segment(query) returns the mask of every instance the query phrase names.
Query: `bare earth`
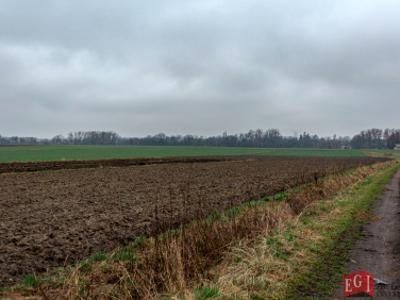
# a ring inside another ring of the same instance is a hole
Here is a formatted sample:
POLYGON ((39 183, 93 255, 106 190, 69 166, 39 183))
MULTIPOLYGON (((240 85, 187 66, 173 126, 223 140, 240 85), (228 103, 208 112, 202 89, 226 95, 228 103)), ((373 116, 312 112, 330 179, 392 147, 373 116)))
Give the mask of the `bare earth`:
POLYGON ((26 275, 34 273, 38 274, 79 260, 99 251, 108 251, 131 241, 139 235, 156 233, 185 222, 203 217, 216 209, 221 210, 245 201, 253 200, 277 193, 287 188, 311 181, 320 176, 380 161, 376 158, 284 158, 274 157, 240 158, 233 161, 186 163, 168 163, 138 166, 91 168, 36 172, 4 173, 0 175, 0 286, 11 285, 26 275))
MULTIPOLYGON (((400 171, 396 175, 387 186, 385 192, 376 204, 373 210, 374 220, 363 228, 362 237, 356 244, 351 254, 351 260, 346 268, 348 273, 361 270, 370 272, 376 278, 389 284, 387 285, 375 285, 376 293, 375 299, 400 299, 400 187, 400 171)), ((342 298, 342 287, 337 289, 336 298, 342 298)))

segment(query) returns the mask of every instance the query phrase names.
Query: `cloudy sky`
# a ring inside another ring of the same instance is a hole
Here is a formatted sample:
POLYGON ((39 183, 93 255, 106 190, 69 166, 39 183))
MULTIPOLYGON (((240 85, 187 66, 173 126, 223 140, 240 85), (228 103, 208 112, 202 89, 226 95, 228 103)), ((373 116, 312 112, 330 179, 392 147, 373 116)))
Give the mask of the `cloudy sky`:
POLYGON ((262 0, 84 0, 0 0, 0 135, 33 135, 43 137, 78 130, 113 130, 125 136, 141 136, 154 133, 214 135, 226 130, 230 133, 242 132, 252 128, 280 128, 285 135, 305 130, 322 135, 351 135, 362 129, 373 127, 400 127, 400 2, 380 0, 278 0, 274 1, 262 0))

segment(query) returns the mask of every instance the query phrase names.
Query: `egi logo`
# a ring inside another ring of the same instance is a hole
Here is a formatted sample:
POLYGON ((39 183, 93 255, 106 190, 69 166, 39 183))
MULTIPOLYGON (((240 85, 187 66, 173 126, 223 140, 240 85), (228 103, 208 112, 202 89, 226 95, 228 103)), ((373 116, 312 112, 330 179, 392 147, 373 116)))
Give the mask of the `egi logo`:
POLYGON ((374 297, 375 293, 374 282, 373 276, 369 273, 365 271, 358 271, 360 272, 355 272, 348 275, 343 275, 343 293, 345 297, 360 296, 365 296, 374 297))

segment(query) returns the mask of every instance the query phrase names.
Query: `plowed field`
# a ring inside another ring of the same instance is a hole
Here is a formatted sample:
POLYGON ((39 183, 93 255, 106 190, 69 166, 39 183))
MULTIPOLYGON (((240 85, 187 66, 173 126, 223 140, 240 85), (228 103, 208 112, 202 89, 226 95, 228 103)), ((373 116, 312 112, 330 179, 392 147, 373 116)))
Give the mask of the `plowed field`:
POLYGON ((140 165, 160 164, 171 163, 185 163, 208 162, 214 162, 226 160, 230 158, 218 157, 178 157, 174 158, 154 158, 132 159, 119 159, 76 161, 61 161, 39 162, 25 163, 21 162, 7 163, 0 163, 0 173, 21 172, 30 172, 48 170, 75 169, 106 167, 118 167, 140 165))
POLYGON ((224 161, 200 162, 180 162, 134 166, 91 168, 36 172, 4 173, 0 175, 0 286, 10 285, 27 274, 44 272, 50 269, 72 263, 95 252, 110 250, 133 239, 138 235, 154 233, 209 214, 214 209, 225 209, 243 202, 274 194, 288 188, 314 180, 327 174, 381 161, 377 158, 316 158, 242 157, 224 161))

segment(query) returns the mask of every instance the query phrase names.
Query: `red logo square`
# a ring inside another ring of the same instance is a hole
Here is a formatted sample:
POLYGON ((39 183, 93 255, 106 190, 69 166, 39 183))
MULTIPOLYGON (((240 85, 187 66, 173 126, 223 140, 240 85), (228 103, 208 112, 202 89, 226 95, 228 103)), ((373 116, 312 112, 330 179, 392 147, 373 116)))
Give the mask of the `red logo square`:
POLYGON ((355 272, 348 275, 343 275, 343 293, 345 297, 358 296, 367 296, 374 297, 375 293, 374 282, 373 276, 369 272, 363 271, 358 271, 360 272, 355 272))

